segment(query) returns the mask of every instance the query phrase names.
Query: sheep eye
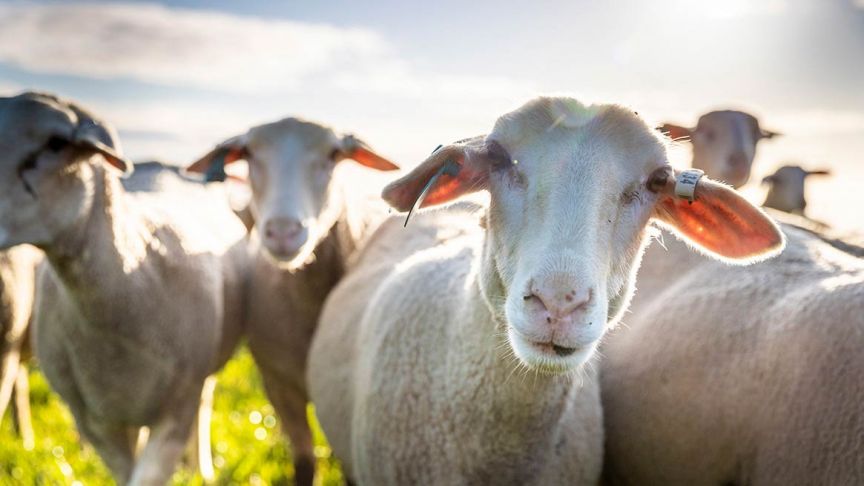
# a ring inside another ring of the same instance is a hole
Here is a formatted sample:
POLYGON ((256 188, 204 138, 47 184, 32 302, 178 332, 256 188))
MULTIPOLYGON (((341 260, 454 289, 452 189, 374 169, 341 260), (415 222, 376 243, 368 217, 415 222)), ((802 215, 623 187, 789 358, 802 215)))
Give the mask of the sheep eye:
POLYGON ((62 137, 57 136, 53 136, 49 138, 45 145, 46 149, 52 152, 57 153, 61 151, 68 146, 70 142, 62 137))
POLYGON ((654 193, 659 193, 665 188, 671 176, 671 170, 668 166, 654 171, 649 178, 646 184, 647 189, 654 193))
POLYGON ((505 169, 511 167, 513 164, 510 154, 496 141, 491 141, 486 148, 486 155, 492 165, 493 169, 505 169))

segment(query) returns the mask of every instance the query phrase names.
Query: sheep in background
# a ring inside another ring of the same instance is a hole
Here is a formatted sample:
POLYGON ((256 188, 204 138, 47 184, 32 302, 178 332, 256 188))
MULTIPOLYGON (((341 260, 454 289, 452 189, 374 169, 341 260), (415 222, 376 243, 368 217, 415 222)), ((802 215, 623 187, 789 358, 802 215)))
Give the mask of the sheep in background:
POLYGON ((807 171, 798 166, 783 166, 773 174, 764 178, 763 183, 769 184, 770 188, 763 205, 775 220, 785 225, 792 226, 810 233, 836 248, 859 257, 864 257, 864 235, 861 231, 845 232, 838 231, 826 223, 807 217, 804 213, 807 203, 804 197, 804 184, 808 176, 815 175, 830 175, 830 171, 826 170, 807 171))
POLYGON ((806 205, 804 184, 807 177, 815 175, 831 175, 829 170, 820 170, 808 171, 797 165, 786 165, 776 170, 773 174, 765 177, 762 182, 769 185, 769 191, 762 206, 804 216, 806 205))
POLYGON ((693 204, 675 197, 676 176, 668 164, 662 137, 629 110, 613 105, 586 106, 571 98, 539 98, 500 118, 491 133, 439 149, 417 168, 385 189, 383 198, 400 211, 410 210, 420 198, 425 205, 444 204, 472 191, 488 190, 492 199, 482 218, 470 217, 477 211, 464 205, 417 215, 403 231, 401 217, 382 224, 363 250, 354 268, 328 297, 310 355, 309 384, 322 426, 349 474, 363 484, 595 484, 600 473, 603 441, 599 386, 589 365, 603 333, 619 320, 627 307, 651 218, 675 228, 696 247, 729 261, 750 262, 775 254, 782 246, 782 236, 769 218, 730 189, 706 179, 700 180, 693 204))
POLYGON ((30 451, 34 446, 34 436, 30 414, 29 397, 29 381, 26 361, 29 350, 27 345, 29 328, 34 299, 36 267, 43 257, 40 251, 28 246, 21 246, 0 252, 0 422, 14 394, 17 424, 24 448, 30 451))
POLYGON ((294 451, 295 478, 298 485, 311 485, 314 477, 315 459, 306 410, 309 399, 305 377, 308 352, 324 299, 342 276, 351 257, 378 214, 382 220, 386 207, 376 199, 379 209, 346 193, 344 182, 334 178, 334 170, 344 159, 352 159, 369 168, 386 171, 399 169, 352 135, 340 135, 328 127, 294 117, 251 128, 246 134, 229 139, 189 167, 189 171, 206 173, 210 180, 225 180, 224 165, 242 159, 248 162, 252 197, 250 207, 255 225, 251 240, 253 259, 249 288, 249 312, 245 323, 249 347, 262 375, 267 395, 281 419, 294 451))
POLYGON ((749 179, 758 141, 765 139, 771 139, 781 134, 761 128, 757 119, 751 115, 740 111, 725 110, 709 112, 700 117, 695 128, 689 128, 669 123, 663 124, 659 129, 674 140, 686 138, 691 140, 693 152, 692 167, 702 170, 711 178, 731 185, 736 188, 743 186, 749 179))
POLYGON ((245 269, 245 231, 220 195, 191 185, 182 191, 129 194, 121 186, 117 171, 128 172, 132 166, 121 157, 113 130, 78 105, 47 94, 27 93, 0 101, 0 249, 28 242, 45 251, 47 261, 39 273, 34 318, 33 342, 40 365, 49 382, 69 406, 80 432, 93 445, 120 484, 164 484, 170 477, 186 443, 195 417, 205 378, 229 358, 239 337, 245 269), (132 452, 141 426, 150 427, 149 439, 138 457, 132 452), (196 198, 188 199, 189 191, 198 191, 196 198))
POLYGON ((788 248, 777 258, 747 270, 693 257, 687 246, 674 240, 650 246, 638 275, 639 287, 624 326, 609 336, 602 350, 605 359, 601 377, 607 439, 607 479, 610 484, 715 485, 864 484, 864 389, 861 377, 864 365, 864 261, 832 247, 837 243, 784 224, 788 248))

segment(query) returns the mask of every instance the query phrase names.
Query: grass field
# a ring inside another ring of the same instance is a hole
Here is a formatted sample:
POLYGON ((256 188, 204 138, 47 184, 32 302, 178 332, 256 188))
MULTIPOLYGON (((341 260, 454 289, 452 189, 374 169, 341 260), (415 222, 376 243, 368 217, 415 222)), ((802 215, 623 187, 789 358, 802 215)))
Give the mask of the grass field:
MULTIPOLYGON (((213 453, 217 479, 215 485, 247 485, 293 484, 293 473, 287 441, 279 430, 279 421, 263 394, 261 380, 248 351, 243 348, 218 375, 212 430, 213 453)), ((36 446, 32 451, 24 450, 15 432, 8 411, 0 431, 0 485, 94 485, 113 484, 111 477, 92 447, 81 444, 69 410, 50 389, 43 376, 36 370, 31 372, 31 395, 36 446)), ((330 457, 330 450, 316 424, 316 454, 319 458, 317 484, 338 485, 343 483, 338 463, 330 457)), ((190 465, 184 463, 173 476, 173 485, 201 485, 203 481, 190 465)))

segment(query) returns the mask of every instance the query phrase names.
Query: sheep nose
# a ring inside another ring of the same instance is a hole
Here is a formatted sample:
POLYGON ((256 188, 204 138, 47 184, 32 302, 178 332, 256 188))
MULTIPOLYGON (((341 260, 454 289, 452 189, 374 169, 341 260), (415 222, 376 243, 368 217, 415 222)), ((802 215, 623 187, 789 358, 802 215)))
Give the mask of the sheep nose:
POLYGON ((746 167, 748 163, 748 159, 746 155, 742 152, 736 152, 729 156, 729 164, 734 168, 738 169, 742 169, 746 167))
POLYGON ((544 315, 547 323, 551 323, 555 320, 564 320, 578 312, 586 310, 593 297, 593 289, 588 287, 580 287, 572 285, 563 286, 547 285, 531 285, 530 292, 524 296, 524 300, 535 303, 539 312, 544 315))
POLYGON ((278 259, 286 259, 293 258, 307 241, 308 235, 307 229, 299 220, 291 218, 273 218, 266 221, 264 228, 264 246, 268 249, 269 253, 278 259))
POLYGON ((265 236, 267 239, 282 240, 292 240, 299 235, 303 228, 302 223, 298 220, 290 218, 275 218, 267 221, 265 225, 265 236))

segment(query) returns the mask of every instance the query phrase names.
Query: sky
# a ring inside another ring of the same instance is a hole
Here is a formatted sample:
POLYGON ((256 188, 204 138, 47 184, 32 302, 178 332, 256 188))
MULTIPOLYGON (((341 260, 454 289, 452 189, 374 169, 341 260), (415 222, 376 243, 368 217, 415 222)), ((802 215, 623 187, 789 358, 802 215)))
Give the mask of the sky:
MULTIPOLYGON (((472 1, 380 1, 256 2, 179 0, 162 2, 0 1, 0 96, 28 89, 49 90, 80 101, 118 126, 125 151, 132 159, 159 159, 185 165, 217 143, 254 125, 292 115, 323 122, 360 137, 404 166, 417 164, 437 145, 488 131, 497 117, 537 93, 569 93, 586 100, 627 104, 651 120, 693 125, 700 114, 716 108, 740 108, 759 117, 762 125, 785 136, 759 144, 755 179, 790 161, 812 168, 830 167, 835 175, 812 185, 808 196, 812 215, 845 229, 864 228, 864 218, 856 218, 853 210, 864 205, 864 52, 864 0, 598 0, 472 1)), ((763 189, 755 184, 744 191, 755 200, 761 198, 763 189)), ((690 150, 682 146, 672 156, 686 163, 690 150)))

